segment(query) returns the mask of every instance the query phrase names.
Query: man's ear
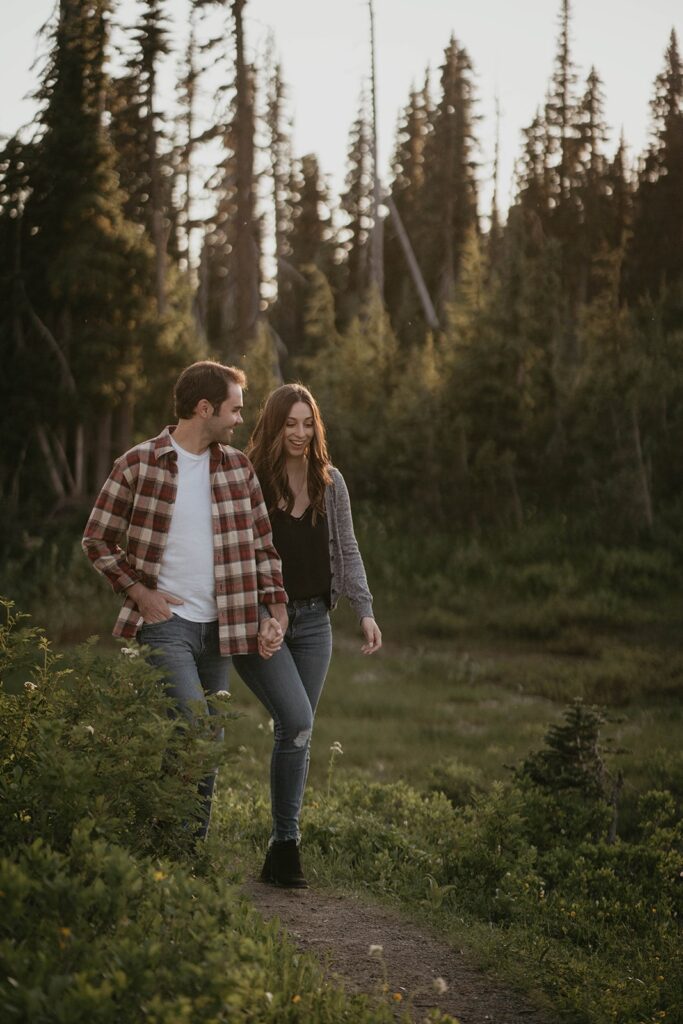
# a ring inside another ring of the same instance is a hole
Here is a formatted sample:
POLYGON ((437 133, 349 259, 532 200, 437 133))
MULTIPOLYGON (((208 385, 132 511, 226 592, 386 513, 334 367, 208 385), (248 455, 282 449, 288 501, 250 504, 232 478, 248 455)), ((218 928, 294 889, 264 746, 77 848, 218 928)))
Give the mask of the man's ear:
POLYGON ((211 417, 213 414, 213 407, 207 399, 201 399, 195 407, 194 412, 200 417, 204 419, 211 417))

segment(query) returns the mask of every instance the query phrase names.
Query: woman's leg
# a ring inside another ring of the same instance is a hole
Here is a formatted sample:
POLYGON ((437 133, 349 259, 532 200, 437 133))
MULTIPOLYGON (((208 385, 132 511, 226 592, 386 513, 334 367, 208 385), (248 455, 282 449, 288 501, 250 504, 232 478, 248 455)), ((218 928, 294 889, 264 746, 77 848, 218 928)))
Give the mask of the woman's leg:
POLYGON ((313 718, 310 702, 287 642, 271 659, 264 659, 256 654, 233 656, 234 667, 245 683, 268 711, 274 721, 274 744, 271 762, 271 800, 273 820, 273 840, 278 841, 299 840, 299 816, 307 768, 307 754, 313 718))
MULTIPOLYGON (((316 599, 312 605, 298 608, 290 618, 290 624, 287 635, 289 648, 307 694, 314 717, 328 671, 332 652, 332 633, 328 608, 324 601, 316 599)), ((311 741, 309 736, 306 752, 305 770, 301 794, 302 803, 310 762, 310 749, 311 741)))

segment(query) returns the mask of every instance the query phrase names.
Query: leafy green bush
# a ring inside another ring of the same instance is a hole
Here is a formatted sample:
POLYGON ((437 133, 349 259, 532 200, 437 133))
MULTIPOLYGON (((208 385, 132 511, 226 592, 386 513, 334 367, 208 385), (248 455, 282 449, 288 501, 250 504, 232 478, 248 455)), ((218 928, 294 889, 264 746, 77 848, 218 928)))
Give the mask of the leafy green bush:
POLYGON ((66 852, 59 852, 39 839, 20 849, 12 859, 0 858, 0 1011, 6 1024, 30 1021, 34 1024, 169 1024, 245 1020, 261 1024, 356 1021, 360 1024, 389 1024, 394 1018, 388 1006, 362 997, 349 997, 340 989, 325 982, 313 958, 299 955, 273 924, 266 924, 219 874, 203 880, 176 864, 137 859, 126 850, 94 837, 89 821, 75 828, 66 852))
POLYGON ((216 740, 232 716, 214 700, 215 715, 190 722, 170 716, 172 704, 160 684, 160 674, 146 663, 135 644, 117 656, 104 658, 89 643, 67 663, 53 652, 41 629, 25 626, 6 603, 7 625, 0 629, 0 669, 4 681, 21 669, 25 679, 16 694, 0 689, 0 797, 5 811, 0 849, 7 851, 40 838, 58 850, 67 849, 74 827, 87 818, 96 834, 136 852, 177 855, 193 835, 190 824, 200 812, 196 786, 201 778, 230 756, 229 745, 216 740))
POLYGON ((470 765, 465 764, 453 757, 445 757, 431 767, 427 780, 427 790, 431 792, 442 792, 455 807, 472 803, 475 797, 483 794, 486 790, 482 772, 470 765))

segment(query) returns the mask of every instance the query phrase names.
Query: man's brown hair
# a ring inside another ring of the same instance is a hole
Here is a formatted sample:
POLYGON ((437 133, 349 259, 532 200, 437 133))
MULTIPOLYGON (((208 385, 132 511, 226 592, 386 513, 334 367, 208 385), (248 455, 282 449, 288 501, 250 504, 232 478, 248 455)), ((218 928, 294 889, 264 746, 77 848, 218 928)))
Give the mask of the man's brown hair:
POLYGON ((228 397, 231 383, 245 389, 247 383, 246 376, 241 369, 209 360, 204 360, 192 364, 183 371, 177 381, 174 390, 175 415, 181 419, 191 419, 199 401, 206 399, 213 406, 214 415, 218 415, 220 406, 228 397))

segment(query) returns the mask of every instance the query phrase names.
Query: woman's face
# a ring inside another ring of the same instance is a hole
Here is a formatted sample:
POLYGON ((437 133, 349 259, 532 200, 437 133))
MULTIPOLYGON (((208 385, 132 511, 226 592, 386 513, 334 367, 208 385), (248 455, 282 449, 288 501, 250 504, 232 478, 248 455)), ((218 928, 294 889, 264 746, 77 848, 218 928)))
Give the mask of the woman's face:
POLYGON ((283 430, 285 456, 290 457, 302 457, 308 448, 314 436, 314 420, 311 408, 306 402, 298 401, 290 408, 283 430))

